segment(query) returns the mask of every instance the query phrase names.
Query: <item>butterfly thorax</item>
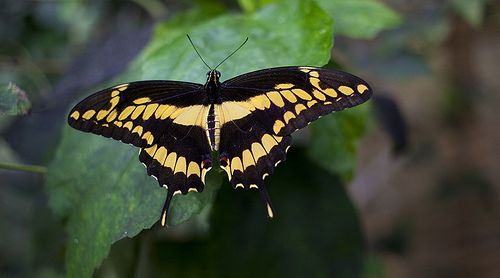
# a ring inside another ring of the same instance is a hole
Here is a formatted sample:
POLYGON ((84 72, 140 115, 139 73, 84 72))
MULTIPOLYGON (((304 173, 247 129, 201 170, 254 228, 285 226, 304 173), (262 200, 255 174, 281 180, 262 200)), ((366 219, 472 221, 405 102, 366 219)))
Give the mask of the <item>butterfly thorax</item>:
POLYGON ((207 96, 207 100, 208 104, 219 104, 221 103, 220 92, 220 84, 219 77, 220 79, 220 74, 221 73, 216 70, 210 70, 207 74, 207 81, 205 85, 204 86, 207 96))

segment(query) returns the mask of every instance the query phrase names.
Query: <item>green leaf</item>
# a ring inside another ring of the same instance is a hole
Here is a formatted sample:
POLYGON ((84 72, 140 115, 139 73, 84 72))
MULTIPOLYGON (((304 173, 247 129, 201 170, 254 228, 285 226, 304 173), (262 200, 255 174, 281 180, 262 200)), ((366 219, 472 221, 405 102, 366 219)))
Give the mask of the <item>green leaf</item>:
POLYGON ((483 18, 486 5, 488 0, 449 0, 449 5, 469 23, 473 26, 477 27, 481 25, 483 18))
POLYGON ((357 142, 365 130, 366 121, 369 110, 369 106, 365 104, 348 110, 335 113, 317 121, 311 124, 312 136, 309 150, 309 154, 313 161, 314 161, 332 173, 340 176, 345 181, 350 180, 353 175, 356 161, 356 152, 357 142))
POLYGON ((259 9, 274 2, 277 2, 274 0, 238 0, 238 2, 241 8, 246 12, 254 12, 259 9))
POLYGON ((330 13, 334 20, 335 30, 336 34, 356 38, 360 38, 369 39, 374 37, 380 32, 386 29, 397 27, 401 22, 400 16, 394 11, 385 5, 375 0, 316 0, 320 6, 330 13))
MULTIPOLYGON (((166 191, 158 186, 157 182, 146 175, 144 167, 138 162, 138 153, 135 147, 119 144, 103 137, 85 135, 65 127, 62 140, 54 160, 49 167, 49 173, 47 180, 50 197, 49 204, 59 217, 68 219, 67 271, 70 276, 80 275, 89 276, 105 257, 111 244, 124 237, 133 237, 143 229, 151 227, 158 220, 166 191)), ((172 226, 184 222, 194 214, 199 213, 213 198, 216 191, 220 184, 220 177, 209 175, 203 195, 191 193, 180 198, 174 196, 170 218, 172 226)))
POLYGON ((0 84, 0 116, 5 115, 22 115, 27 114, 31 107, 31 103, 28 98, 25 92, 18 87, 12 83, 7 84, 0 84))
MULTIPOLYGON (((68 241, 66 264, 69 276, 90 276, 109 251, 111 244, 124 237, 132 237, 144 229, 151 227, 158 219, 166 192, 157 185, 156 181, 148 176, 137 158, 137 149, 90 134, 84 134, 65 126, 62 140, 54 160, 50 165, 47 180, 51 208, 62 218, 67 219, 68 241)), ((244 15, 235 14, 216 17, 205 22, 198 21, 190 25, 189 21, 160 23, 150 44, 133 64, 130 70, 120 78, 121 82, 142 79, 162 79, 185 80, 204 83, 206 70, 184 35, 188 31, 209 64, 216 65, 247 36, 251 38, 245 47, 219 68, 226 78, 252 70, 281 65, 323 65, 329 60, 332 41, 331 18, 313 2, 295 0, 268 6, 256 13, 244 15)), ((220 182, 214 178, 208 180, 204 193, 175 197, 169 217, 171 226, 182 223, 209 205, 220 182)))

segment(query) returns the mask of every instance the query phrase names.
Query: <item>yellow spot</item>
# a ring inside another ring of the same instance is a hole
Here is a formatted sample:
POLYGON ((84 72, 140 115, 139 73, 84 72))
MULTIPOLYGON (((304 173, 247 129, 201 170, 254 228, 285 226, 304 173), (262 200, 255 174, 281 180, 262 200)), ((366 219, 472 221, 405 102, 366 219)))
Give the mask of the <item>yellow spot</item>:
POLYGON ((270 175, 268 173, 264 173, 266 174, 263 174, 262 178, 263 180, 268 176, 270 175))
POLYGON ((287 111, 284 115, 283 117, 286 124, 288 124, 290 120, 296 117, 295 113, 294 115, 293 112, 287 111))
POLYGON ((163 120, 167 118, 174 112, 177 110, 178 110, 178 108, 174 106, 168 106, 161 115, 160 119, 163 120))
POLYGON ((154 156, 157 149, 157 145, 156 144, 148 148, 143 149, 147 152, 145 153, 147 153, 152 157, 154 156))
MULTIPOLYGON (((274 138, 268 134, 263 135, 263 136, 261 141, 263 146, 267 153, 270 153, 271 149, 275 146, 277 145, 277 144, 276 140, 272 139, 274 138)), ((233 162, 234 164, 234 161, 233 162)))
POLYGON ((249 187, 249 188, 254 189, 258 189, 258 186, 255 184, 251 184, 249 187))
POLYGON ((105 127, 109 127, 109 124, 105 123, 103 123, 102 126, 105 127))
POLYGON ((308 74, 311 76, 317 78, 319 77, 319 72, 317 71, 312 71, 308 74))
POLYGON ((147 133, 146 131, 142 137, 142 139, 146 140, 147 144, 149 145, 153 143, 154 139, 154 137, 151 132, 147 131, 147 133))
POLYGON ((144 110, 145 109, 145 105, 140 105, 136 107, 131 116, 131 120, 132 118, 133 120, 137 118, 144 110))
POLYGON ((121 92, 117 90, 113 90, 111 93, 111 97, 115 97, 119 95, 120 93, 121 92))
POLYGON ((188 177, 192 175, 196 175, 196 176, 200 177, 200 169, 199 165, 195 162, 193 162, 193 161, 189 163, 187 171, 187 175, 188 177))
POLYGON ((267 210, 268 216, 269 218, 273 218, 274 217, 274 213, 269 203, 267 203, 267 210))
POLYGON ((111 105, 109 109, 105 110, 100 110, 97 115, 96 119, 99 120, 105 119, 103 118, 110 113, 118 103, 119 101, 119 97, 115 97, 111 99, 110 102, 111 105))
POLYGON ((194 125, 203 126, 202 122, 201 121, 200 115, 204 115, 209 113, 205 110, 208 110, 208 106, 199 105, 195 105, 190 107, 180 109, 175 112, 177 113, 173 113, 170 117, 174 119, 174 123, 183 125, 188 126, 194 125))
POLYGON ((106 119, 107 122, 111 122, 115 120, 116 119, 118 115, 116 110, 112 110, 114 111, 111 111, 106 119))
POLYGON ((142 126, 137 126, 130 132, 135 133, 137 133, 139 137, 140 136, 141 136, 143 132, 143 130, 142 126))
POLYGON ((178 190, 174 192, 173 196, 180 194, 182 194, 182 191, 180 190, 178 190))
POLYGON ((338 95, 336 91, 332 88, 328 88, 321 91, 323 92, 329 96, 333 98, 336 98, 338 95))
POLYGON ((303 72, 308 73, 311 71, 311 68, 307 67, 299 67, 299 70, 303 72))
POLYGON ((174 174, 177 173, 184 173, 186 176, 186 161, 185 157, 179 157, 176 164, 174 172, 174 174))
POLYGON ((244 102, 238 102, 238 106, 239 105, 245 108, 250 111, 255 111, 256 109, 256 107, 250 103, 246 101, 242 101, 244 102))
POLYGON ((288 101, 292 103, 295 103, 297 100, 296 96, 291 92, 293 91, 287 90, 282 90, 284 91, 280 91, 281 95, 288 101))
POLYGON ((251 166, 255 166, 255 162, 251 153, 250 150, 244 150, 242 154, 242 158, 243 166, 245 170, 249 167, 251 166))
POLYGON ((175 119, 180 115, 193 108, 197 106, 201 106, 202 105, 198 105, 194 106, 181 108, 177 108, 169 117, 172 119, 175 119))
POLYGON ((313 92, 314 97, 319 100, 322 101, 326 100, 326 96, 318 90, 316 89, 314 89, 313 92))
POLYGON ((119 127, 122 127, 123 123, 120 121, 114 121, 114 124, 119 127))
POLYGON ((75 112, 71 113, 70 117, 76 120, 78 120, 80 116, 80 113, 77 111, 73 111, 75 112))
POLYGON ((119 120, 123 120, 125 119, 134 111, 135 107, 133 106, 129 106, 127 107, 122 111, 118 117, 119 120))
POLYGON ((144 120, 148 120, 153 114, 157 108, 158 108, 159 104, 149 104, 151 105, 147 105, 142 116, 144 120))
POLYGON ((238 157, 234 157, 231 161, 231 174, 235 174, 233 173, 238 170, 238 171, 243 172, 243 168, 241 159, 238 157))
POLYGON ((143 104, 151 102, 151 99, 148 97, 144 97, 136 99, 132 102, 135 104, 143 104))
POLYGON ((232 102, 224 102, 220 105, 216 105, 216 106, 214 110, 216 111, 220 111, 220 114, 223 118, 219 120, 221 125, 225 123, 227 121, 233 121, 241 119, 245 117, 251 113, 248 109, 241 105, 243 103, 239 102, 235 102, 231 101, 232 102))
POLYGON ((285 125, 281 120, 276 120, 273 126, 273 131, 276 133, 274 134, 278 134, 285 125))
POLYGON ((267 97, 270 99, 273 104, 281 108, 284 107, 284 102, 283 98, 282 98, 280 93, 276 91, 272 91, 267 93, 267 97))
POLYGON ((109 111, 107 110, 102 110, 98 112, 96 118, 97 120, 101 120, 105 117, 107 116, 109 111))
POLYGON ((237 188, 244 188, 244 185, 240 183, 239 183, 234 187, 237 188))
POLYGON ((328 101, 323 103, 325 104, 323 105, 329 105, 333 103, 329 101, 328 101))
POLYGON ((248 102, 260 110, 263 110, 270 107, 270 102, 269 98, 265 95, 259 95, 249 99, 248 102))
POLYGON ((302 104, 297 104, 295 107, 295 111, 298 116, 302 111, 307 109, 306 106, 305 106, 302 104))
POLYGON ((82 116, 82 118, 86 119, 87 120, 91 119, 94 115, 96 113, 95 110, 89 110, 85 112, 82 116))
POLYGON ((293 85, 295 84, 287 83, 283 83, 276 85, 275 88, 277 90, 285 89, 289 89, 295 86, 293 85))
POLYGON ((309 81, 313 87, 318 88, 316 89, 321 89, 321 86, 319 84, 320 80, 317 78, 311 77, 310 76, 309 81))
POLYGON ((252 156, 253 155, 255 162, 258 162, 259 158, 266 156, 267 153, 266 152, 263 147, 260 143, 259 143, 256 142, 251 145, 252 156))
POLYGON ((130 121, 126 122, 123 126, 123 128, 127 128, 130 132, 132 130, 133 126, 133 122, 130 121))
POLYGON ((342 94, 346 95, 350 95, 355 92, 354 91, 352 88, 345 86, 340 86, 338 89, 342 94))
POLYGON ((167 213, 166 209, 165 211, 163 211, 161 219, 161 225, 164 226, 166 225, 167 213))
POLYGON ((168 107, 168 105, 159 105, 159 106, 156 110, 154 114, 156 119, 160 118, 163 113, 168 107))
POLYGON ((307 101, 307 105, 309 108, 316 104, 318 102, 316 100, 312 100, 308 102, 307 101))
POLYGON ((273 138, 277 141, 275 142, 279 142, 277 143, 281 142, 283 137, 278 137, 280 136, 273 135, 273 138))
POLYGON ((177 154, 174 152, 170 152, 167 157, 163 165, 165 167, 167 167, 173 170, 175 169, 175 165, 177 158, 177 154))
POLYGON ((118 85, 113 88, 114 89, 118 89, 119 91, 123 91, 127 89, 129 84, 127 83, 119 85, 118 85))
POLYGON ((198 189, 196 188, 190 188, 189 187, 188 192, 198 192, 198 189))
POLYGON ((202 169, 201 174, 201 178, 200 178, 204 184, 205 182, 205 176, 207 172, 211 169, 211 167, 207 169, 202 169))
POLYGON ((369 89, 368 88, 367 86, 363 84, 359 84, 357 87, 357 91, 361 94, 362 94, 369 89))
POLYGON ((292 89, 292 92, 300 98, 304 100, 311 100, 312 98, 307 92, 301 89, 292 89))
POLYGON ((224 167, 225 166, 221 166, 222 169, 227 173, 229 181, 231 181, 231 177, 232 178, 229 164, 229 160, 228 163, 228 165, 224 167))
MULTIPOLYGON (((167 156, 167 149, 165 147, 161 146, 161 147, 157 149, 156 153, 154 153, 154 157, 153 158, 157 161, 158 161, 160 165, 163 165, 165 160, 167 156)), ((156 148, 156 145, 153 146, 156 148)))

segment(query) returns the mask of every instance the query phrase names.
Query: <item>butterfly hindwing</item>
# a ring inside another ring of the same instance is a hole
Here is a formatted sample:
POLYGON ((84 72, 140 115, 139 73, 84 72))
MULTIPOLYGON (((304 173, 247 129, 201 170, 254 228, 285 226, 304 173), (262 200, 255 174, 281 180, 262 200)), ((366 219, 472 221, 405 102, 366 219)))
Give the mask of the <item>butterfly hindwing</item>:
POLYGON ((274 169, 278 164, 286 159, 286 152, 291 144, 291 135, 279 136, 268 132, 251 116, 228 123, 222 126, 221 130, 220 151, 219 162, 221 166, 226 172, 233 188, 237 188, 250 189, 254 188, 259 190, 264 200, 269 217, 273 217, 272 205, 264 184, 264 179, 273 173, 274 169))
POLYGON ((186 133, 186 136, 179 138, 174 138, 170 133, 166 132, 151 146, 140 150, 139 160, 146 166, 148 175, 155 177, 158 181, 160 185, 167 185, 168 190, 167 197, 162 213, 161 222, 165 226, 169 207, 172 196, 178 193, 186 194, 191 191, 198 192, 203 191, 206 173, 210 170, 212 165, 211 152, 207 139, 202 128, 197 126, 185 127, 175 126, 171 128, 182 128, 190 130, 176 133, 186 133))
POLYGON ((310 67, 283 67, 262 70, 244 74, 221 83, 221 90, 222 98, 233 106, 239 106, 248 111, 269 131, 277 135, 289 135, 294 131, 304 127, 311 122, 322 116, 332 112, 355 106, 369 99, 372 93, 368 84, 360 78, 344 72, 326 69, 310 67))

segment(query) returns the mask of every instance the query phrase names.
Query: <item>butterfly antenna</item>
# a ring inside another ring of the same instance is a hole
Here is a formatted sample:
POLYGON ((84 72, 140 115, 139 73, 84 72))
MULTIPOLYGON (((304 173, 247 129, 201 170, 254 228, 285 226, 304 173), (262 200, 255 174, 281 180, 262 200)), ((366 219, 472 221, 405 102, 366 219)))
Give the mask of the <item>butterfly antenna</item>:
POLYGON ((213 69, 205 62, 205 61, 196 48, 193 42, 188 34, 186 34, 186 35, 195 51, 204 64, 211 70, 213 69))
POLYGON ((245 45, 249 38, 247 37, 243 43, 230 54, 217 65, 214 69, 214 70, 216 69, 223 63, 239 50, 239 49, 243 47, 243 45, 245 45))

